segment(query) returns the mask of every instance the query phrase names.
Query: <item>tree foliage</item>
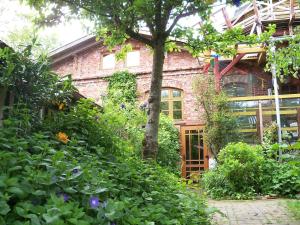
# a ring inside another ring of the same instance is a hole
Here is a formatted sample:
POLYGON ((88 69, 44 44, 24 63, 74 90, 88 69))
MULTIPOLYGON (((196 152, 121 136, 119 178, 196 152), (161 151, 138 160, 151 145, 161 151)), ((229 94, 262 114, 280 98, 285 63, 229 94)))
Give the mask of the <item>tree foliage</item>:
POLYGON ((267 55, 267 61, 266 68, 267 72, 272 70, 272 65, 275 65, 276 69, 276 75, 282 79, 283 81, 287 76, 291 76, 295 78, 299 78, 300 60, 300 29, 296 29, 295 31, 295 35, 293 37, 289 37, 278 41, 274 40, 274 44, 276 48, 275 52, 272 52, 270 48, 268 48, 267 55))
POLYGON ((28 109, 30 109, 32 114, 38 114, 40 109, 44 106, 48 106, 54 103, 70 102, 75 89, 72 85, 70 77, 61 78, 56 74, 52 72, 47 58, 44 54, 37 57, 33 56, 32 51, 35 41, 34 39, 32 44, 25 47, 21 52, 15 51, 8 47, 0 49, 0 87, 5 87, 7 90, 12 92, 15 98, 15 102, 25 104, 28 109))

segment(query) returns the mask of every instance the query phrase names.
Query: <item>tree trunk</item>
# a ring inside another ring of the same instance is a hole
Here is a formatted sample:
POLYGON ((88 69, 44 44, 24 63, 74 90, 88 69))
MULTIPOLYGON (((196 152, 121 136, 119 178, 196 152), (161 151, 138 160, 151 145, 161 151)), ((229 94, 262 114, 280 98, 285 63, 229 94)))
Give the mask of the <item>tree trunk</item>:
POLYGON ((154 45, 153 62, 151 81, 151 84, 148 102, 147 120, 145 136, 143 146, 143 159, 155 159, 157 154, 158 148, 158 137, 159 119, 160 109, 161 93, 162 81, 163 71, 164 57, 165 59, 164 50, 164 41, 159 41, 154 45))
POLYGON ((0 128, 2 125, 3 115, 4 111, 3 111, 4 109, 6 96, 7 92, 7 88, 5 87, 1 87, 0 85, 0 128))

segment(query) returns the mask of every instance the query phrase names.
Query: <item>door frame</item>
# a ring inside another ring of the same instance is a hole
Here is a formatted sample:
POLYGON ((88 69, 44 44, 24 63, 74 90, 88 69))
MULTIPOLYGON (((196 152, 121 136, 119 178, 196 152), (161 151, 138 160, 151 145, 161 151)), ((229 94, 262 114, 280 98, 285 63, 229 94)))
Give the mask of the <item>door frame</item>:
MULTIPOLYGON (((186 178, 186 152, 185 135, 185 131, 189 130, 200 129, 204 130, 205 125, 184 125, 180 126, 180 134, 181 152, 181 173, 182 177, 186 178)), ((203 136, 203 140, 204 158, 204 162, 203 167, 204 165, 204 170, 206 170, 208 169, 209 161, 209 154, 207 146, 205 144, 204 138, 203 136)), ((196 167, 198 166, 193 166, 196 167)), ((197 165, 199 165, 198 163, 197 165)))

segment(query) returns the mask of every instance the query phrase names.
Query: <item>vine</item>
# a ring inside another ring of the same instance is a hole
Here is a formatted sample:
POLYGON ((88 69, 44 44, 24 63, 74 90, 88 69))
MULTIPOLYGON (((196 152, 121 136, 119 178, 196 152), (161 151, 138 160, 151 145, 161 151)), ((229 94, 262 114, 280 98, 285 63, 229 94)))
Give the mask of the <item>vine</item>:
POLYGON ((120 71, 122 72, 117 72, 107 79, 109 83, 108 86, 108 98, 117 103, 135 103, 137 98, 137 84, 136 75, 132 74, 127 71, 120 71))

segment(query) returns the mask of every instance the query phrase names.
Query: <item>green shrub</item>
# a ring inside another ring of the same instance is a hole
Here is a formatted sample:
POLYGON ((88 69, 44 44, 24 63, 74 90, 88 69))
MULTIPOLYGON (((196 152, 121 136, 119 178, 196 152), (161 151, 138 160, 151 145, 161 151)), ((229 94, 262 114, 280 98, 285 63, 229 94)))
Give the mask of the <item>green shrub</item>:
POLYGON ((240 143, 236 143, 228 144, 225 148, 220 151, 219 156, 219 164, 216 169, 209 172, 205 174, 203 179, 205 187, 207 191, 212 197, 217 198, 221 198, 225 197, 232 198, 245 198, 252 197, 256 193, 260 193, 260 183, 262 178, 263 172, 263 165, 265 161, 263 156, 262 149, 258 146, 251 146, 247 144, 239 142, 240 143))
POLYGON ((243 143, 228 144, 219 154, 219 163, 216 169, 210 171, 204 174, 203 179, 204 186, 208 193, 213 198, 224 198, 243 199, 252 198, 258 195, 273 195, 291 197, 293 197, 300 192, 300 171, 299 162, 292 161, 281 163, 273 159, 265 158, 264 153, 260 146, 253 146, 243 143))
POLYGON ((264 173, 262 184, 263 194, 267 194, 290 197, 295 197, 300 191, 300 170, 299 163, 289 162, 280 163, 275 160, 269 159, 265 161, 264 167, 264 173))
POLYGON ((160 121, 158 137, 158 145, 159 145, 157 157, 157 163, 166 168, 170 171, 174 173, 179 175, 180 169, 180 152, 179 137, 179 133, 178 129, 174 126, 173 121, 166 116, 162 114, 160 116, 160 121))

